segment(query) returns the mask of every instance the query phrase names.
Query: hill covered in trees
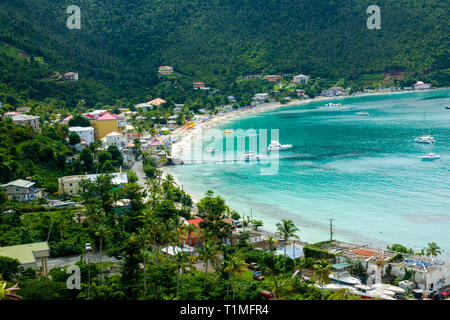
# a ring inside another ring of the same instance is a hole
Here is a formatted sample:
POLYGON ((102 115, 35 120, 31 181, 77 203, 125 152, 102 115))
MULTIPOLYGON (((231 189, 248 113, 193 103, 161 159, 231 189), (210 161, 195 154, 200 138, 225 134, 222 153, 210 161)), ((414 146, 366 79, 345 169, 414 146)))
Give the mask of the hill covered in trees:
POLYGON ((167 84, 158 77, 157 68, 161 65, 172 65, 178 74, 169 84, 175 88, 189 89, 193 81, 200 81, 229 93, 235 79, 240 75, 302 72, 316 77, 357 81, 386 73, 402 73, 420 77, 437 85, 449 85, 449 28, 447 19, 450 8, 449 2, 434 0, 402 0, 396 1, 380 0, 376 3, 381 9, 381 30, 369 30, 365 24, 369 15, 366 11, 373 1, 347 0, 241 0, 222 0, 218 1, 184 0, 151 1, 139 0, 80 0, 76 1, 30 0, 3 0, 0 6, 0 75, 2 99, 6 96, 42 101, 49 98, 59 99, 60 103, 73 107, 81 100, 92 106, 99 102, 115 103, 117 99, 126 98, 136 102, 166 90, 167 84), (67 7, 74 4, 81 8, 81 30, 69 30, 66 25, 67 7), (55 72, 79 71, 81 80, 77 82, 54 81, 50 76, 55 72), (44 64, 35 63, 32 57, 44 57, 44 64))

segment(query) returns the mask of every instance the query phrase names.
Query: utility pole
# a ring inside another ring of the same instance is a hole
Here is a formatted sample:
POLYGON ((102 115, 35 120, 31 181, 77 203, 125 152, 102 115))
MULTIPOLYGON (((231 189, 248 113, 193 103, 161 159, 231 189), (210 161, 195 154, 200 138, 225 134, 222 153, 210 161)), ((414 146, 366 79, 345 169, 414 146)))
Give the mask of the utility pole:
POLYGON ((334 219, 330 219, 330 241, 333 241, 333 227, 332 220, 334 219))

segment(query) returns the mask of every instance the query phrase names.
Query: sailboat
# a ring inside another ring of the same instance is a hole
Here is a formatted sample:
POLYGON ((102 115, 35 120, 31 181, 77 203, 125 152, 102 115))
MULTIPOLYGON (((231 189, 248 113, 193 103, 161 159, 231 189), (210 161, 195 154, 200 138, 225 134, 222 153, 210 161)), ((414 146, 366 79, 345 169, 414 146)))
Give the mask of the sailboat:
POLYGON ((425 118, 425 114, 424 112, 423 126, 422 124, 423 129, 423 133, 421 137, 418 137, 413 140, 417 143, 433 144, 436 142, 433 136, 429 134, 425 134, 424 131, 425 118))

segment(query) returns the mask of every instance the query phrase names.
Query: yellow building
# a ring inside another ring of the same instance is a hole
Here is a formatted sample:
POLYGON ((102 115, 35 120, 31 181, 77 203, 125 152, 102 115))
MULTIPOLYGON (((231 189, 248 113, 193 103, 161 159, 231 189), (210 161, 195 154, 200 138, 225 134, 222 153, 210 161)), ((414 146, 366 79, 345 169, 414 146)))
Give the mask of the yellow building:
POLYGON ((118 120, 116 115, 110 113, 106 113, 93 120, 90 120, 91 125, 94 129, 95 140, 99 140, 103 138, 108 134, 110 133, 119 131, 118 124, 118 120))

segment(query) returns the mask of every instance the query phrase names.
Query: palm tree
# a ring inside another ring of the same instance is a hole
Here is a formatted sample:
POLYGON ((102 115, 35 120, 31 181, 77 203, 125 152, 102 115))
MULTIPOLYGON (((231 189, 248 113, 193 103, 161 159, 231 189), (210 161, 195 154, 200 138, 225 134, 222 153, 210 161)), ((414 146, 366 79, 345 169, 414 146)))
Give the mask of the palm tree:
POLYGON ((322 300, 324 300, 324 284, 326 284, 330 283, 329 275, 332 267, 327 260, 323 259, 317 261, 316 262, 313 266, 314 271, 314 275, 318 280, 322 290, 322 300))
POLYGON ((150 246, 150 239, 148 230, 144 228, 141 228, 137 230, 138 232, 136 236, 136 238, 138 242, 141 247, 142 253, 143 262, 144 270, 144 296, 146 296, 147 290, 147 272, 146 274, 147 269, 146 254, 146 249, 149 244, 150 246))
POLYGON ((284 239, 285 243, 284 251, 285 263, 286 265, 286 258, 287 242, 290 238, 294 238, 299 239, 299 238, 295 233, 299 230, 294 224, 291 220, 284 220, 283 218, 282 223, 277 223, 277 230, 281 237, 284 239))
POLYGON ((177 252, 174 257, 173 262, 174 265, 177 271, 176 276, 177 274, 177 291, 176 296, 179 297, 179 290, 182 285, 183 280, 183 276, 185 272, 188 268, 191 269, 191 263, 190 254, 182 251, 183 252, 177 252), (181 275, 180 277, 180 273, 181 271, 181 275))
POLYGON ((283 274, 274 274, 270 282, 269 281, 270 288, 274 294, 276 299, 278 300, 281 292, 287 286, 288 282, 288 278, 283 274))
POLYGON ((266 240, 266 242, 269 247, 270 252, 272 252, 273 249, 278 241, 272 236, 268 236, 266 240))
MULTIPOLYGON (((183 231, 187 233, 188 242, 189 248, 189 253, 191 253, 191 237, 192 233, 196 231, 198 227, 193 224, 188 224, 183 227, 183 231)), ((192 259, 191 262, 191 270, 193 269, 192 266, 192 259)))
POLYGON ((149 189, 150 193, 150 198, 152 207, 153 209, 156 203, 161 197, 161 188, 158 182, 156 181, 152 181, 151 184, 148 189, 149 189))
POLYGON ((164 232, 165 227, 162 221, 158 219, 154 218, 150 220, 149 219, 147 224, 148 235, 152 244, 153 244, 153 250, 155 254, 157 263, 159 263, 159 247, 162 241, 162 235, 164 232))
POLYGON ((104 223, 101 223, 96 226, 96 230, 95 235, 99 237, 99 242, 100 262, 100 278, 103 283, 103 273, 102 254, 103 242, 104 238, 108 233, 109 231, 107 227, 104 223))
POLYGON ((163 189, 166 191, 169 189, 174 186, 175 181, 172 175, 168 174, 167 174, 165 179, 162 184, 163 189))
POLYGON ((229 289, 229 287, 231 275, 233 275, 234 280, 233 281, 233 300, 235 299, 236 287, 236 279, 240 277, 242 273, 248 270, 246 262, 242 258, 241 256, 237 255, 232 255, 227 262, 227 267, 223 271, 229 274, 228 282, 227 293, 226 299, 228 299, 229 289))
POLYGON ((433 243, 428 243, 428 247, 426 249, 426 255, 429 256, 435 257, 442 253, 441 252, 440 248, 436 243, 432 242, 433 243))
POLYGON ((203 261, 204 261, 205 265, 205 273, 204 286, 204 290, 206 287, 206 282, 208 275, 208 262, 215 263, 217 260, 216 254, 218 253, 218 246, 209 242, 204 242, 202 247, 198 249, 198 258, 203 261))
POLYGON ((191 236, 193 232, 197 231, 197 226, 193 224, 189 224, 184 226, 183 229, 187 234, 188 242, 189 247, 191 247, 191 236))

